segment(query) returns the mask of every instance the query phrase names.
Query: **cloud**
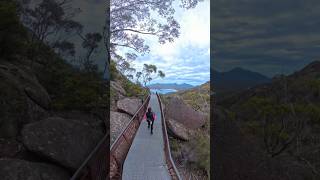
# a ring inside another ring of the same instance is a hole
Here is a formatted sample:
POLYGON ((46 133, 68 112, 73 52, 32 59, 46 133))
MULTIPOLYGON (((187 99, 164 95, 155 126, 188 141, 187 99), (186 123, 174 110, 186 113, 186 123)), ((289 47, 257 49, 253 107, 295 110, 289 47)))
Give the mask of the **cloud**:
POLYGON ((318 18, 320 15, 320 5, 319 1, 313 0, 308 1, 294 0, 284 0, 280 1, 274 0, 263 0, 259 1, 249 0, 216 0, 213 9, 213 16, 211 19, 213 28, 211 33, 212 37, 213 49, 213 65, 216 69, 223 70, 229 70, 235 67, 241 67, 260 72, 270 77, 276 74, 283 72, 287 74, 293 72, 319 57, 320 29, 320 22, 318 18))
POLYGON ((194 85, 198 85, 207 82, 210 77, 210 1, 205 1, 198 4, 196 8, 187 10, 180 8, 176 3, 175 6, 176 12, 175 17, 180 24, 181 27, 180 32, 181 32, 180 37, 176 39, 173 43, 159 44, 156 37, 146 36, 146 41, 150 48, 150 53, 137 59, 137 61, 133 62, 134 66, 137 70, 141 70, 144 63, 149 64, 155 64, 160 69, 164 71, 167 76, 163 79, 155 79, 152 83, 160 82, 167 83, 189 83, 194 85))

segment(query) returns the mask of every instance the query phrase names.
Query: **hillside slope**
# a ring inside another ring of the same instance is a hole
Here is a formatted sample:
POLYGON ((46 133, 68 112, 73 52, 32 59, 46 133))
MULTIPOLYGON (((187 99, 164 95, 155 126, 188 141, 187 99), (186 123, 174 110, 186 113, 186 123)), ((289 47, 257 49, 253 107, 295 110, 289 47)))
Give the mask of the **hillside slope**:
POLYGON ((172 154, 178 168, 184 178, 199 179, 210 179, 210 161, 208 157, 210 156, 210 146, 209 148, 210 140, 209 136, 210 128, 209 116, 210 108, 210 81, 200 86, 194 87, 190 89, 162 96, 165 106, 165 113, 170 139, 170 145, 172 154), (183 117, 179 120, 178 120, 180 116, 183 117), (190 124, 194 124, 191 127, 190 124), (183 116, 186 114, 187 117, 183 116))
POLYGON ((240 68, 235 68, 231 70, 226 72, 219 72, 213 69, 213 73, 212 78, 213 76, 212 82, 214 86, 217 93, 231 92, 245 90, 256 85, 265 83, 270 82, 269 78, 261 74, 240 68))
POLYGON ((217 172, 217 178, 228 179, 225 175, 226 172, 230 172, 230 165, 234 166, 232 175, 247 177, 251 179, 257 178, 262 179, 319 179, 320 161, 318 148, 320 144, 317 138, 320 134, 320 61, 315 61, 296 73, 288 76, 280 76, 273 79, 271 83, 258 86, 224 99, 219 100, 215 111, 217 116, 216 147, 220 149, 216 151, 216 158, 222 163, 217 172), (231 127, 234 129, 230 133, 229 137, 239 138, 239 140, 232 140, 224 138, 231 127), (227 159, 226 154, 233 154, 234 158, 227 159), (247 169, 243 171, 243 164, 247 164, 247 169), (248 152, 246 147, 254 147, 248 152), (235 143, 228 146, 230 141, 235 143), (231 124, 228 126, 223 126, 227 123, 231 124), (225 112, 223 117, 221 112, 225 112))
POLYGON ((111 61, 110 74, 111 79, 110 84, 110 130, 111 140, 110 144, 112 144, 118 136, 130 121, 131 118, 134 114, 137 109, 142 105, 142 101, 146 98, 148 93, 149 93, 147 89, 130 81, 127 77, 122 74, 117 70, 115 62, 111 61))

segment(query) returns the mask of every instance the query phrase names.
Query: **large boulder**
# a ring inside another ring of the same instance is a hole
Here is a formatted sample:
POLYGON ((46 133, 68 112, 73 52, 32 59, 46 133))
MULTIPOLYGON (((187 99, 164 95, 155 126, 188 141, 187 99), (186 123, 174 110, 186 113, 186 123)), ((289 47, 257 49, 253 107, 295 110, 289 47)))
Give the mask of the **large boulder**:
POLYGON ((104 123, 106 116, 106 115, 102 114, 105 112, 98 112, 99 110, 98 108, 95 113, 91 112, 90 113, 81 111, 79 110, 71 110, 55 112, 55 116, 62 117, 60 118, 67 119, 71 119, 79 122, 88 125, 93 128, 98 129, 98 131, 105 131, 105 127, 104 123))
POLYGON ((127 113, 133 116, 138 109, 142 104, 142 103, 141 99, 135 98, 126 98, 122 99, 117 102, 117 106, 119 110, 127 113))
POLYGON ((182 140, 186 140, 185 141, 189 140, 189 131, 183 124, 178 122, 173 119, 168 118, 167 120, 166 118, 166 121, 167 127, 169 131, 172 135, 173 136, 182 140))
POLYGON ((70 174, 64 170, 56 166, 46 164, 42 163, 38 163, 30 162, 22 160, 14 159, 0 159, 0 174, 1 180, 69 180, 70 178, 70 174))
POLYGON ((206 121, 206 115, 203 113, 199 111, 195 111, 192 107, 188 106, 183 100, 175 96, 174 97, 170 97, 166 102, 165 114, 168 119, 173 119, 182 124, 186 127, 191 129, 195 129, 200 127, 204 125, 206 121))
POLYGON ((24 124, 37 121, 49 115, 46 110, 48 110, 50 103, 50 99, 48 94, 44 88, 40 84, 35 76, 31 70, 26 67, 14 65, 4 61, 0 63, 0 138, 14 138, 19 134, 20 128, 24 124))
POLYGON ((92 128, 89 124, 74 120, 69 119, 65 119, 57 117, 52 117, 44 120, 26 125, 21 132, 22 136, 22 140, 27 149, 37 154, 48 158, 58 163, 63 166, 74 170, 78 168, 103 136, 103 132, 96 128, 92 128))
POLYGON ((128 115, 123 113, 115 112, 111 111, 110 114, 110 132, 111 136, 110 140, 111 140, 110 144, 112 144, 125 127, 127 126, 130 121, 131 117, 128 115))

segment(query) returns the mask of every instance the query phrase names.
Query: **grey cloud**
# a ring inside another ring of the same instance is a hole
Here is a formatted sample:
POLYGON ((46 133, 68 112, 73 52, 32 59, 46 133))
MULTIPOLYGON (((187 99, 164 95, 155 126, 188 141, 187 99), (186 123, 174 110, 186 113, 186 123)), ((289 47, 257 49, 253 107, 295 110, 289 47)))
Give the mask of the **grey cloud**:
POLYGON ((217 69, 227 66, 231 68, 238 66, 247 67, 258 70, 267 75, 271 76, 279 72, 279 68, 285 64, 289 70, 285 72, 290 73, 301 67, 307 63, 319 57, 320 31, 320 2, 316 0, 305 1, 301 0, 262 0, 258 1, 252 0, 215 0, 213 3, 213 15, 211 19, 212 26, 211 31, 212 43, 214 51, 213 56, 213 64, 217 69))

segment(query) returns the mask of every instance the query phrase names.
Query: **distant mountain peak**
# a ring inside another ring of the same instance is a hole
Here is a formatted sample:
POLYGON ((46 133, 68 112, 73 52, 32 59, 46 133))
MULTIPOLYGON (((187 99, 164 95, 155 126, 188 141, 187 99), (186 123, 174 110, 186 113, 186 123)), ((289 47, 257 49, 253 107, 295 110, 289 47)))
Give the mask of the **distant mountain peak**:
POLYGON ((268 83, 266 82, 272 81, 267 77, 257 72, 254 72, 240 67, 236 67, 229 71, 224 72, 214 71, 213 74, 213 85, 217 91, 230 91, 241 90, 249 88, 259 84, 268 83))
POLYGON ((320 61, 314 61, 310 63, 305 67, 300 71, 302 72, 320 72, 320 61))
POLYGON ((296 76, 294 77, 301 76, 317 76, 317 78, 320 74, 320 61, 314 61, 310 63, 300 70, 288 76, 296 76))
POLYGON ((235 71, 250 71, 245 69, 244 69, 240 67, 236 67, 232 69, 228 72, 235 71))
POLYGON ((175 83, 157 83, 149 85, 148 86, 149 88, 154 89, 168 89, 183 90, 192 88, 195 87, 191 85, 186 83, 179 84, 175 83))

